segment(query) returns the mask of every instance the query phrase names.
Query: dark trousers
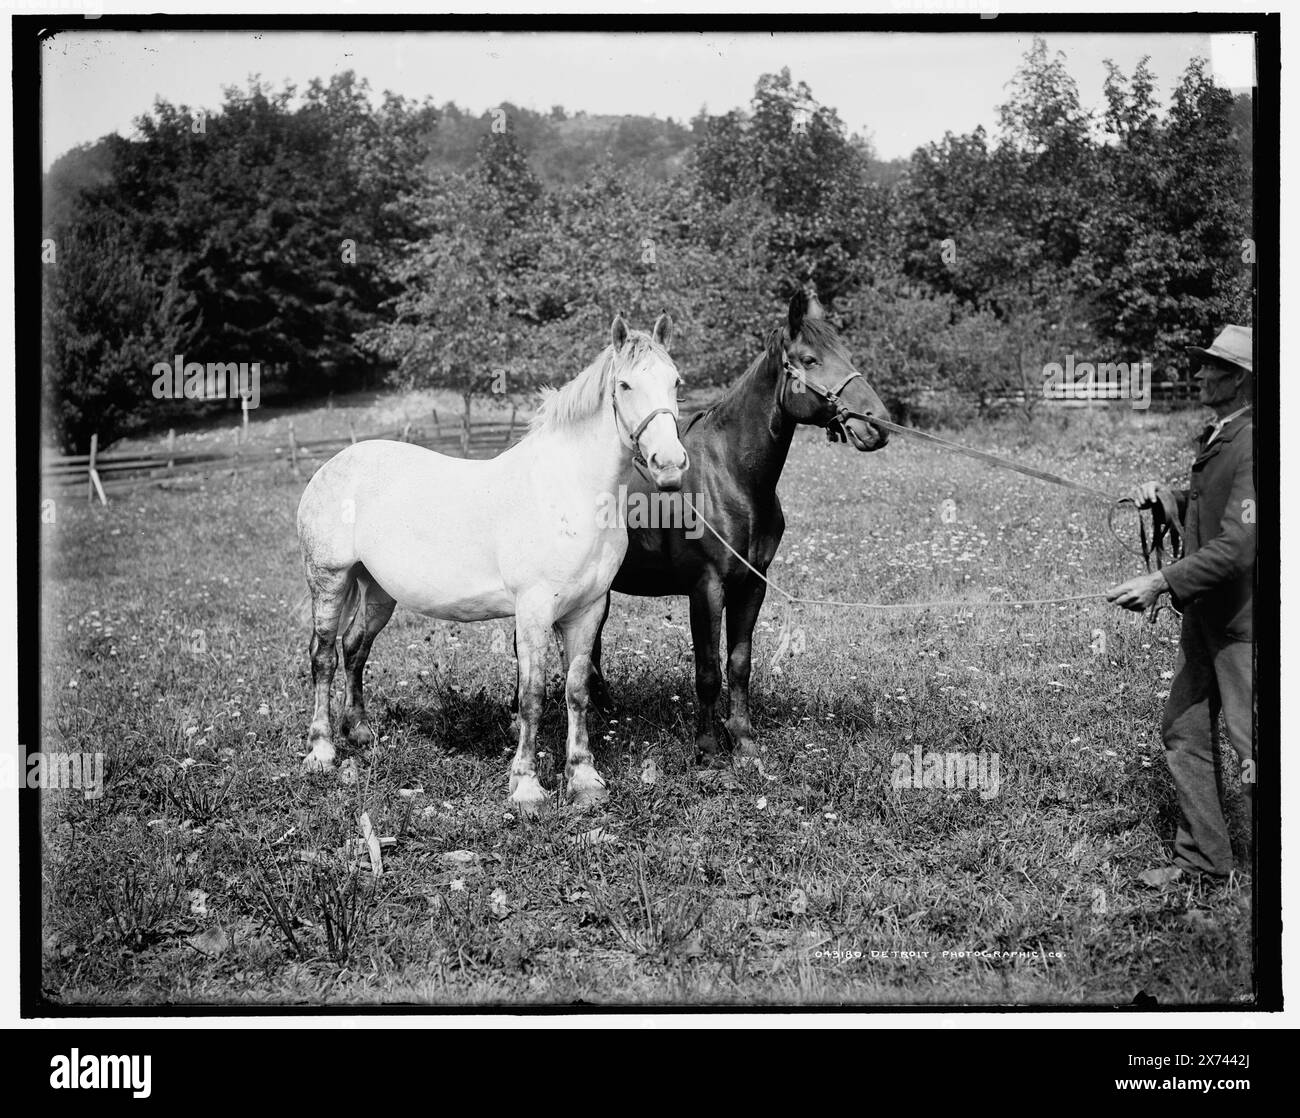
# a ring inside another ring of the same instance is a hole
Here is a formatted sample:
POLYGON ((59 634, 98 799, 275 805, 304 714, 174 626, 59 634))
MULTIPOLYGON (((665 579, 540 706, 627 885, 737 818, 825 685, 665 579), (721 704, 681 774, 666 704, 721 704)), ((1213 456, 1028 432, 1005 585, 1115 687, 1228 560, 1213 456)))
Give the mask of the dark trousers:
POLYGON ((1253 642, 1232 640, 1208 626, 1194 604, 1183 616, 1180 649, 1164 714, 1162 731, 1168 764, 1176 787, 1180 816, 1173 855, 1174 865, 1225 876, 1233 869, 1232 847, 1221 801, 1222 775, 1217 749, 1219 716, 1222 711, 1230 741, 1241 762, 1243 801, 1250 813, 1254 786, 1253 698, 1253 642))

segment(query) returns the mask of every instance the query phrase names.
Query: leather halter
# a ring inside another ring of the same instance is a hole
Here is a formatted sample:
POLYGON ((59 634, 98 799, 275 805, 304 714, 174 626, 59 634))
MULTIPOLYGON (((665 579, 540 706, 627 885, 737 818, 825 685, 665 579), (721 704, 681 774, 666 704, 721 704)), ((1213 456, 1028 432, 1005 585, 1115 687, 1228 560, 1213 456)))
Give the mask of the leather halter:
MULTIPOLYGON (((646 479, 653 481, 646 473, 650 466, 640 447, 640 437, 653 419, 662 414, 672 416, 680 443, 680 433, 677 416, 673 410, 665 407, 653 409, 633 429, 624 421, 617 405, 616 391, 612 391, 610 398, 616 424, 621 436, 626 432, 629 440, 627 444, 632 450, 633 463, 646 479)), ((683 444, 685 462, 681 468, 683 473, 689 468, 690 462, 689 454, 683 444)))
MULTIPOLYGON (((850 409, 840 398, 840 394, 846 386, 861 375, 858 371, 853 370, 832 390, 817 382, 809 379, 800 371, 795 368, 788 355, 783 348, 783 371, 785 375, 798 381, 807 389, 830 405, 833 413, 824 425, 831 441, 849 441, 846 421, 851 418, 861 418, 870 423, 870 419, 850 409)), ((784 407, 784 392, 787 381, 782 380, 782 404, 784 407)))

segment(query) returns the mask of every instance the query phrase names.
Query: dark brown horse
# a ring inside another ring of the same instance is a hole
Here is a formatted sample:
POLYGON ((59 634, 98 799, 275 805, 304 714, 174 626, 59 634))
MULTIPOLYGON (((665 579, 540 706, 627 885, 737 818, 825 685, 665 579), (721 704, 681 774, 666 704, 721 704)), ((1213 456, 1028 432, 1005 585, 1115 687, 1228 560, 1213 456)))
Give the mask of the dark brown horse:
MULTIPOLYGON (((850 441, 860 452, 883 448, 888 433, 858 419, 843 416, 844 409, 888 420, 888 412, 870 385, 854 368, 851 357, 814 296, 799 291, 790 302, 787 325, 772 330, 765 350, 715 405, 692 418, 681 436, 691 462, 682 480, 682 491, 722 537, 759 572, 766 572, 782 539, 785 523, 776 490, 797 425, 824 426, 834 441, 850 441)), ((724 607, 726 614, 730 713, 724 727, 742 759, 758 756, 748 707, 752 635, 767 587, 680 503, 683 514, 670 526, 642 527, 629 515, 629 548, 612 588, 622 593, 644 596, 688 595, 698 696, 696 757, 712 763, 719 755, 713 728, 720 690, 719 644, 724 607)), ((608 709, 608 695, 600 668, 601 639, 598 631, 592 654, 591 698, 608 709)), ((653 487, 635 477, 628 494, 629 507, 653 487)))

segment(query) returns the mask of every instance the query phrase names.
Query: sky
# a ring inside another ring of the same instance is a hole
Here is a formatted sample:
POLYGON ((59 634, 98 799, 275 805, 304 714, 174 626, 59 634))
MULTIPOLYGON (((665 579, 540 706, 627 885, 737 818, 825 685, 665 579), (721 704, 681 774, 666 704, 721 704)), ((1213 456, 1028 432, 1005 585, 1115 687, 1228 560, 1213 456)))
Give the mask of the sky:
MULTIPOLYGON (((850 131, 868 134, 882 159, 906 157, 919 145, 983 125, 992 131, 1013 73, 1031 44, 1031 36, 1008 33, 756 33, 742 34, 530 33, 106 32, 90 30, 63 33, 43 45, 42 82, 43 160, 46 169, 64 151, 112 132, 130 136, 135 118, 149 111, 156 97, 195 108, 218 107, 223 89, 257 75, 277 88, 350 69, 369 81, 377 98, 384 90, 481 112, 504 102, 543 111, 557 105, 594 114, 642 114, 688 121, 703 107, 716 114, 747 105, 759 75, 789 67, 794 78, 808 83, 818 102, 835 108, 850 131)), ((1149 55, 1162 106, 1191 57, 1209 58, 1220 84, 1237 89, 1254 83, 1251 37, 1168 34, 1047 34, 1048 49, 1063 52, 1085 107, 1101 106, 1106 57, 1129 73, 1142 55, 1149 55)))

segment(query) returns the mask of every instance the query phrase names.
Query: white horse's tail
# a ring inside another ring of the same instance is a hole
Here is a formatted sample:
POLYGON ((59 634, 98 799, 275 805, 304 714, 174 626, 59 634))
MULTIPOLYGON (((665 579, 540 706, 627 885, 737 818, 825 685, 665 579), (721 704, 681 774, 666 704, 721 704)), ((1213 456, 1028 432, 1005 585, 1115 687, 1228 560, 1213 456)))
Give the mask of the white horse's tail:
MULTIPOLYGON (((360 579, 353 577, 341 605, 337 631, 340 636, 348 630, 359 609, 363 608, 363 593, 360 579)), ((295 609, 296 618, 305 627, 311 626, 313 622, 312 597, 309 589, 299 599, 295 609)))
POLYGON ((312 620, 311 595, 309 590, 303 592, 294 609, 295 620, 304 627, 310 625, 312 620))
POLYGON ((358 610, 364 608, 361 580, 354 575, 351 581, 342 603, 339 616, 338 634, 341 638, 350 629, 358 610))

